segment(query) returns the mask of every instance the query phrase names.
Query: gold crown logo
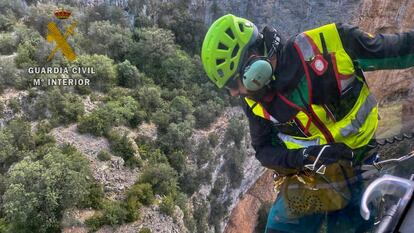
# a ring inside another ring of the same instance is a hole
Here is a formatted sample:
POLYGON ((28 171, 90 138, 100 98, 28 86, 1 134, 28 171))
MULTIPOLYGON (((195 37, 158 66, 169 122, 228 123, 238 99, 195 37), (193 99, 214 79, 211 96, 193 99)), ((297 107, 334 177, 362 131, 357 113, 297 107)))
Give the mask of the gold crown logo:
POLYGON ((59 19, 66 19, 70 17, 71 13, 70 11, 62 9, 58 10, 57 9, 54 13, 55 16, 59 19))

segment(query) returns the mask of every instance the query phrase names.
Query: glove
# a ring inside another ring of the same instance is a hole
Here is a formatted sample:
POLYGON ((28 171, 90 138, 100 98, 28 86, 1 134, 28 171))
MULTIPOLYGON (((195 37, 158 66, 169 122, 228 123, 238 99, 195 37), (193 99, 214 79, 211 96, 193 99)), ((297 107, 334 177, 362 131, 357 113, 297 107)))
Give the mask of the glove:
POLYGON ((332 144, 316 146, 311 146, 306 148, 302 150, 303 155, 303 159, 304 168, 308 168, 312 170, 318 171, 322 167, 338 162, 340 160, 352 161, 354 154, 351 148, 342 143, 335 143, 337 144, 332 144))

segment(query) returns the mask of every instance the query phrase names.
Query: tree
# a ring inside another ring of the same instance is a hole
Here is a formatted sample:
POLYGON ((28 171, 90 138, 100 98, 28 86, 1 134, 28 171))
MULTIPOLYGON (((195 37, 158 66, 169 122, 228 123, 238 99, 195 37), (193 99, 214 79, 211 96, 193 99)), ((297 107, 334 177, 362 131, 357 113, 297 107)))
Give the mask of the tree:
POLYGON ((171 108, 170 112, 170 116, 171 116, 173 122, 178 123, 184 121, 185 118, 186 120, 187 115, 192 114, 194 110, 191 100, 190 100, 184 96, 176 96, 171 102, 170 108, 171 108))
POLYGON ((8 175, 8 184, 3 199, 4 214, 8 222, 12 224, 15 232, 46 232, 57 231, 59 228, 59 221, 65 209, 74 206, 82 201, 88 193, 90 171, 86 159, 77 153, 65 154, 55 148, 50 148, 49 152, 45 155, 42 160, 35 161, 27 157, 11 168, 8 175))
POLYGON ((80 55, 75 62, 76 65, 84 67, 93 67, 95 72, 96 73, 90 74, 84 74, 83 77, 90 79, 90 83, 92 87, 96 90, 106 92, 117 83, 116 71, 116 67, 113 63, 113 60, 104 55, 99 55, 95 54, 93 55, 80 55))
POLYGON ((121 27, 118 25, 113 24, 109 21, 97 21, 92 23, 88 29, 87 33, 81 42, 83 50, 90 54, 98 54, 105 55, 117 61, 123 60, 124 56, 132 45, 133 41, 131 31, 126 27, 121 27), (93 40, 89 39, 93 37, 93 40))
POLYGON ((0 36, 0 54, 6 54, 4 55, 11 54, 16 51, 16 40, 12 34, 13 33, 1 33, 0 36))
POLYGON ((208 140, 202 140, 198 145, 197 149, 196 149, 195 153, 197 160, 197 164, 199 167, 208 162, 210 161, 213 156, 213 154, 210 146, 208 140))
POLYGON ((141 70, 152 78, 156 77, 158 72, 162 67, 161 65, 162 61, 168 58, 173 56, 177 47, 174 41, 174 36, 170 31, 160 28, 153 27, 149 28, 144 28, 140 29, 135 32, 136 42, 125 57, 133 64, 137 66, 141 70))
POLYGON ((129 198, 136 197, 140 203, 141 203, 145 205, 151 205, 154 201, 154 196, 151 184, 147 183, 136 183, 138 184, 134 184, 127 192, 127 198, 129 198))
POLYGON ((138 69, 134 66, 127 60, 123 61, 125 62, 120 63, 117 65, 118 77, 118 81, 119 85, 125 87, 130 88, 134 88, 143 84, 144 74, 138 71, 138 69))
POLYGON ((241 144, 242 139, 243 140, 245 133, 245 128, 243 123, 240 119, 232 118, 229 123, 229 125, 226 131, 225 135, 225 139, 228 143, 228 141, 233 141, 238 148, 240 148, 241 144))
POLYGON ((152 185, 152 188, 156 194, 163 195, 167 195, 176 192, 177 188, 177 172, 171 167, 168 164, 162 163, 160 164, 155 164, 144 169, 142 174, 139 179, 139 183, 148 183, 152 185))

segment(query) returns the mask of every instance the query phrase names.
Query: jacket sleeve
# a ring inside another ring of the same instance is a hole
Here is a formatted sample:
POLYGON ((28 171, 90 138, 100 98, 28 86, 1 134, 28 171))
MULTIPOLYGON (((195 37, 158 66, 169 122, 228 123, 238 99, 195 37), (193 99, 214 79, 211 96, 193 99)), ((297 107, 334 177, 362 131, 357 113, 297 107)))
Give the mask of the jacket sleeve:
POLYGON ((244 110, 248 119, 249 123, 250 132, 252 143, 252 145, 256 152, 256 158, 261 162, 262 166, 266 167, 270 169, 285 168, 294 168, 301 169, 303 165, 303 156, 301 150, 296 149, 292 150, 288 149, 281 143, 272 143, 272 141, 276 140, 274 132, 272 128, 272 123, 268 121, 253 115, 247 104, 244 104, 244 110))
POLYGON ((358 27, 345 24, 336 24, 344 49, 359 66, 364 71, 387 69, 402 69, 414 66, 414 30, 400 33, 390 34, 376 34, 375 36, 365 32, 361 31, 358 27))

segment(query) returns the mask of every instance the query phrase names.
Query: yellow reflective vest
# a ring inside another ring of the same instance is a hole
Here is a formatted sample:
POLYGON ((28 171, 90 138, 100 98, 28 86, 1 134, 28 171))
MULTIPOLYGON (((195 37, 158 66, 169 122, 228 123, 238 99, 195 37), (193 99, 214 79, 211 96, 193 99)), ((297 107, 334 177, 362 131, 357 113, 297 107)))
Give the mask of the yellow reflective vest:
MULTIPOLYGON (((373 136, 378 125, 378 109, 376 100, 361 77, 356 74, 356 70, 350 57, 344 49, 335 24, 331 24, 301 33, 295 39, 294 45, 301 59, 305 71, 308 90, 308 97, 309 102, 305 107, 297 105, 284 96, 278 93, 278 96, 288 105, 298 110, 295 119, 302 126, 306 136, 293 136, 279 132, 278 136, 284 143, 288 149, 292 149, 337 142, 341 142, 353 149, 359 148, 367 145, 373 136), (343 97, 349 86, 356 81, 361 83, 357 98, 354 104, 344 116, 339 119, 335 119, 325 104, 331 100, 343 97)), ((278 119, 274 116, 270 115, 261 103, 249 98, 245 97, 245 101, 255 115, 278 124, 278 119)))

